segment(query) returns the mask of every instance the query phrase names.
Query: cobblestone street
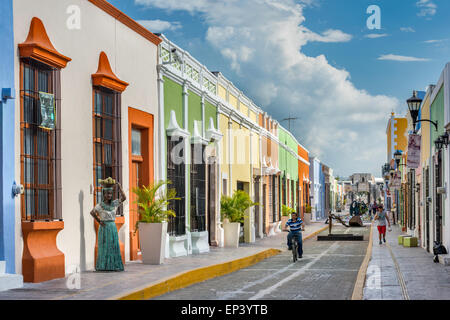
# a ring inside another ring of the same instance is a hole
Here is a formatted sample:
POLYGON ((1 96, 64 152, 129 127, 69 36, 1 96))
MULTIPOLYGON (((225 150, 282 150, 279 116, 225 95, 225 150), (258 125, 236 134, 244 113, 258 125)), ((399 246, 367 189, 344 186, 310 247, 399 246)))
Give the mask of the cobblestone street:
MULTIPOLYGON (((172 292, 159 297, 156 299, 180 299, 205 300, 216 299, 223 300, 227 299, 252 300, 262 299, 271 300, 302 300, 306 299, 321 300, 346 300, 351 298, 358 272, 365 255, 368 242, 370 227, 347 229, 341 226, 335 225, 332 233, 342 233, 347 232, 364 235, 364 241, 347 242, 343 241, 324 241, 318 242, 316 237, 304 242, 304 257, 295 263, 292 262, 292 255, 290 251, 286 251, 276 256, 267 259, 253 266, 238 271, 231 274, 193 285, 187 288, 172 292)), ((328 229, 320 234, 327 235, 328 229)))

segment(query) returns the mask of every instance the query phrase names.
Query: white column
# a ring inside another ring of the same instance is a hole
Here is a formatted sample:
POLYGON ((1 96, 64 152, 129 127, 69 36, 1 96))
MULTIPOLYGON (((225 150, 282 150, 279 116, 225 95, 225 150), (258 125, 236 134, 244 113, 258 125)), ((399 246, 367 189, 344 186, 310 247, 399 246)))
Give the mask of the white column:
POLYGON ((164 109, 165 111, 164 100, 164 73, 161 67, 158 67, 158 91, 159 95, 158 122, 158 127, 159 133, 158 138, 158 144, 159 152, 155 153, 155 158, 159 160, 158 163, 158 168, 156 169, 157 175, 156 180, 166 180, 166 148, 165 141, 166 137, 165 130, 165 116, 164 109))
MULTIPOLYGON (((192 240, 190 230, 190 208, 189 203, 190 195, 189 191, 190 179, 190 163, 191 155, 190 140, 188 136, 184 141, 185 145, 185 152, 184 154, 185 160, 185 215, 186 229, 187 241, 186 245, 188 254, 192 254, 192 240)), ((187 131, 189 131, 188 122, 188 91, 189 85, 188 81, 184 81, 182 94, 183 96, 183 128, 187 131)))

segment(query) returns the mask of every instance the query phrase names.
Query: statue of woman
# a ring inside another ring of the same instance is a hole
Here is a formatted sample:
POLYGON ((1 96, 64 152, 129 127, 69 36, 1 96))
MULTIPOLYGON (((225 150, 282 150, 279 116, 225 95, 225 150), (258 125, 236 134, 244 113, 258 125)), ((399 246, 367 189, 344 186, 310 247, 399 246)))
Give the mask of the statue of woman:
POLYGON ((118 234, 115 222, 117 208, 127 199, 121 185, 111 178, 107 178, 106 180, 98 180, 102 186, 102 198, 101 200, 90 213, 99 224, 98 237, 98 249, 95 269, 98 271, 124 271, 124 267, 121 255, 118 234), (114 184, 118 186, 120 193, 120 198, 113 201, 113 190, 114 184))

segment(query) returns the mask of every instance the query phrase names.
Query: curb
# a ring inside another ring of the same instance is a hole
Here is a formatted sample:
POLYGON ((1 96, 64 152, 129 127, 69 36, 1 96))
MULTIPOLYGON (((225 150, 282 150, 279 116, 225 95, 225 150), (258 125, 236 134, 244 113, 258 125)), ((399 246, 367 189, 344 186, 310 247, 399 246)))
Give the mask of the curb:
POLYGON ((366 275, 368 267, 369 262, 371 259, 372 254, 373 238, 373 226, 371 223, 369 238, 369 242, 364 260, 359 270, 355 284, 351 300, 362 300, 363 298, 363 291, 365 283, 366 275))
POLYGON ((303 238, 303 241, 307 240, 311 238, 328 229, 330 227, 326 226, 314 232, 303 238))
POLYGON ((118 297, 112 298, 118 300, 146 300, 176 290, 189 286, 193 284, 207 280, 230 273, 255 264, 265 259, 281 253, 283 251, 276 249, 268 249, 253 255, 236 260, 200 268, 184 272, 178 274, 167 278, 163 280, 141 288, 137 290, 136 289, 129 293, 118 297))

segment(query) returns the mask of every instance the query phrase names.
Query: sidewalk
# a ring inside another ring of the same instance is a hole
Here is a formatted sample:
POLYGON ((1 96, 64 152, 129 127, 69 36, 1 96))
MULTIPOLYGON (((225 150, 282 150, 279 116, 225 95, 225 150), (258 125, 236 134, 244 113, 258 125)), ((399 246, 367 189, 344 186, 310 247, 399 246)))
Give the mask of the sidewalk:
MULTIPOLYGON (((75 299, 80 300, 97 300, 116 299, 157 284, 163 285, 175 276, 179 278, 181 273, 186 272, 186 277, 191 277, 190 281, 198 282, 204 280, 200 277, 192 279, 193 275, 188 272, 200 268, 216 267, 233 261, 233 265, 239 268, 248 266, 278 252, 287 250, 286 243, 286 232, 280 232, 273 236, 262 239, 257 239, 255 243, 241 243, 239 248, 222 248, 212 247, 208 253, 168 259, 161 265, 144 265, 140 261, 127 262, 124 272, 115 273, 87 271, 80 274, 67 275, 66 278, 53 280, 37 284, 25 283, 23 288, 0 292, 0 300, 19 299, 52 300, 70 300, 75 299), (250 264, 240 266, 238 259, 247 260, 250 264), (77 280, 80 285, 76 288, 77 280)), ((313 222, 306 226, 306 230, 303 234, 303 238, 311 237, 328 226, 324 224, 313 222)))
POLYGON ((398 244, 398 236, 402 234, 400 227, 397 225, 392 227, 392 232, 386 232, 386 244, 379 245, 378 231, 374 225, 373 234, 373 242, 372 257, 368 267, 364 289, 364 300, 445 300, 450 299, 450 267, 433 262, 433 255, 427 252, 422 247, 408 248, 398 244))

